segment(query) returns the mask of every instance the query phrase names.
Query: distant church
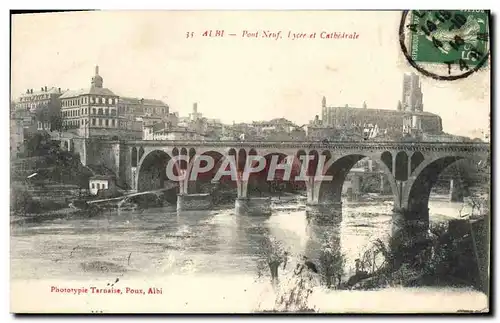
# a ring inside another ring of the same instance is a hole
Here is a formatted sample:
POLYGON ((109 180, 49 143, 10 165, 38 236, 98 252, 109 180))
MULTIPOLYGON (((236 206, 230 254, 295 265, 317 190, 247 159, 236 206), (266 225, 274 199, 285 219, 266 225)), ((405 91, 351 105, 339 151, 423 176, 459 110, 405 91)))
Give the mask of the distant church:
POLYGON ((327 106, 326 96, 322 98, 322 108, 321 121, 322 125, 339 129, 348 128, 355 126, 362 126, 366 124, 376 125, 381 129, 401 129, 402 133, 419 132, 423 132, 431 134, 440 134, 442 131, 442 119, 438 115, 423 111, 423 95, 420 82, 418 75, 413 73, 409 74, 404 74, 402 100, 398 102, 397 110, 381 109, 368 109, 365 101, 361 109, 348 106, 340 107, 327 106))

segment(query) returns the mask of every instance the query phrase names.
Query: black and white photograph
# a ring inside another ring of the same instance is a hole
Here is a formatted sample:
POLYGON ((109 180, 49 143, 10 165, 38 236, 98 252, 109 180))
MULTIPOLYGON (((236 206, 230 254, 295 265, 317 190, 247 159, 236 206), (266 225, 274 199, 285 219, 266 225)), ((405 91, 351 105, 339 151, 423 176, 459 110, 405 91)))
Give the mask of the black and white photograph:
POLYGON ((490 313, 491 170, 490 121, 491 100, 490 11, 484 10, 337 11, 333 10, 218 11, 186 10, 103 10, 11 14, 10 111, 10 312, 14 313, 157 313, 161 314, 232 313, 403 314, 490 313))

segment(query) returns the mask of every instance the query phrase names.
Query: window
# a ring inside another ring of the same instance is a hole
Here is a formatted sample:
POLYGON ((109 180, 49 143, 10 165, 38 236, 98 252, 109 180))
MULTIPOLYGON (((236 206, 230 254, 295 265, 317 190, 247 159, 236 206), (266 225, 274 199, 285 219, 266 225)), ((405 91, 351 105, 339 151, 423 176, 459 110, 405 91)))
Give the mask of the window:
POLYGON ((103 110, 104 109, 100 108, 98 110, 98 115, 103 115, 103 110))
POLYGON ((109 108, 106 108, 105 111, 105 115, 109 115, 109 108))
POLYGON ((116 110, 115 109, 111 109, 111 115, 114 116, 116 115, 116 110))
POLYGON ((95 97, 91 97, 91 102, 94 103, 95 103, 95 97))
POLYGON ((115 119, 112 119, 112 127, 115 127, 116 126, 115 119))
POLYGON ((96 124, 96 119, 94 118, 92 118, 92 125, 95 126, 96 124))
POLYGON ((108 127, 109 125, 109 120, 107 119, 105 119, 105 126, 108 127))
POLYGON ((92 110, 92 114, 95 115, 96 113, 96 108, 93 108, 92 110))
POLYGON ((82 107, 81 112, 82 116, 84 113, 84 109, 82 107))
POLYGON ((103 102, 103 101, 102 97, 99 97, 98 100, 99 104, 102 104, 103 102))
POLYGON ((99 126, 102 126, 102 119, 99 119, 99 126))
POLYGON ((92 183, 91 186, 93 190, 95 187, 95 183, 92 183))

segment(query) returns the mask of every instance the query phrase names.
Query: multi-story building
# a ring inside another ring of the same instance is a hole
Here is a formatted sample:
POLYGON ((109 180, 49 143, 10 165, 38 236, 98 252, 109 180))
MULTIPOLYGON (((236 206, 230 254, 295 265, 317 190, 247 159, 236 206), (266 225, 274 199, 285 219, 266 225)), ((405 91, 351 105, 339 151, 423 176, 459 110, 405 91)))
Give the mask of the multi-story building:
POLYGON ((256 136, 266 136, 271 133, 289 133, 295 129, 296 125, 292 122, 284 118, 277 118, 267 121, 253 121, 252 126, 255 130, 256 136))
POLYGON ((139 117, 146 117, 146 116, 158 118, 160 121, 164 120, 168 117, 169 113, 169 106, 161 100, 151 99, 124 97, 120 97, 118 104, 118 111, 119 115, 131 120, 133 120, 139 117))
POLYGON ((42 130, 48 131, 61 129, 60 115, 61 103, 59 99, 62 94, 61 88, 43 86, 39 91, 35 91, 32 89, 28 89, 25 93, 20 96, 15 104, 15 111, 16 117, 23 118, 25 131, 29 133, 42 130))
POLYGON ((103 87, 103 79, 99 74, 99 69, 96 65, 95 74, 92 78, 90 88, 75 90, 68 90, 60 97, 61 103, 61 112, 63 129, 68 130, 75 129, 80 136, 85 137, 113 137, 121 135, 124 129, 120 129, 119 119, 117 106, 119 97, 109 89, 103 87))
POLYGON ((134 120, 141 122, 143 126, 149 126, 154 124, 161 123, 165 121, 164 118, 163 118, 159 116, 141 116, 143 117, 138 117, 134 120))
POLYGON ((143 140, 203 140, 205 137, 201 134, 188 128, 167 126, 169 125, 163 122, 150 125, 143 127, 143 140))

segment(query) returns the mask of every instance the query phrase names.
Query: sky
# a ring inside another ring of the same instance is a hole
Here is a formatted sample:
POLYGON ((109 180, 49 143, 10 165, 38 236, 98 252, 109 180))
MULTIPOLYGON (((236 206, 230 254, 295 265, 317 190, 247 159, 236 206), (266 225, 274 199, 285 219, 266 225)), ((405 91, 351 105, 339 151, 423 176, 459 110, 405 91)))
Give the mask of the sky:
MULTIPOLYGON (((321 113, 321 100, 324 95, 329 106, 349 106, 361 107, 364 101, 369 109, 396 109, 402 94, 402 79, 405 72, 419 72, 409 65, 401 52, 398 35, 401 12, 348 11, 102 11, 19 15, 14 17, 12 23, 11 94, 14 99, 29 88, 38 89, 43 86, 73 89, 89 87, 97 64, 105 86, 120 96, 161 99, 182 116, 191 112, 194 101, 198 103, 198 111, 208 118, 217 118, 226 123, 262 120, 284 117, 300 125, 305 124, 321 113), (355 33, 359 35, 357 39, 320 39, 322 31, 355 33), (284 39, 248 38, 242 37, 243 31, 258 32, 261 37, 264 31, 280 32, 284 39), (310 34, 316 32, 316 38, 292 40, 287 38, 289 32, 310 34), (225 30, 225 36, 221 38, 200 36, 206 30, 225 30), (194 32, 194 37, 186 37, 188 32, 194 32)), ((444 132, 469 136, 479 136, 479 131, 489 129, 490 93, 490 68, 457 81, 438 81, 421 75, 424 110, 442 116, 444 132)))

